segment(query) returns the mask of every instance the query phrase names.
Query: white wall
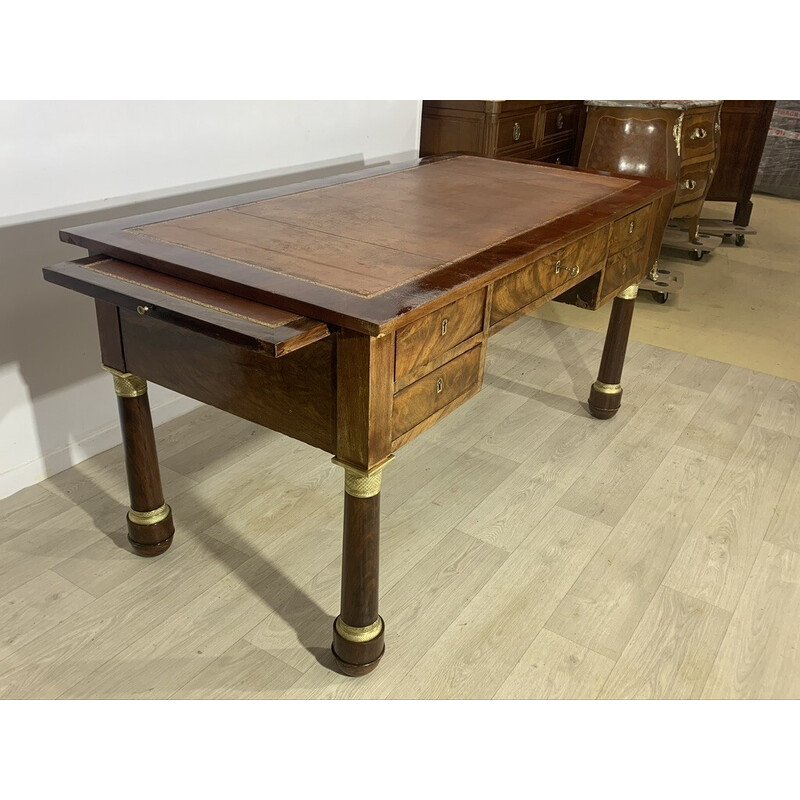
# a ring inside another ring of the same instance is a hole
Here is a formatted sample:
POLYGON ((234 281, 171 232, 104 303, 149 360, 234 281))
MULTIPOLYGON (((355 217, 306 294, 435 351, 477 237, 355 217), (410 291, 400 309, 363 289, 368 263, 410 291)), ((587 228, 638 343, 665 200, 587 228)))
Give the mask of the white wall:
MULTIPOLYGON (((416 158, 418 151, 421 101, 83 102, 0 102, 0 497, 4 497, 120 442, 113 391, 109 377, 101 371, 92 300, 43 282, 41 268, 56 261, 85 256, 85 251, 57 241, 61 228, 353 169, 370 164, 416 158)), ((150 390, 154 421, 158 424, 194 408, 195 403, 154 385, 150 390)))

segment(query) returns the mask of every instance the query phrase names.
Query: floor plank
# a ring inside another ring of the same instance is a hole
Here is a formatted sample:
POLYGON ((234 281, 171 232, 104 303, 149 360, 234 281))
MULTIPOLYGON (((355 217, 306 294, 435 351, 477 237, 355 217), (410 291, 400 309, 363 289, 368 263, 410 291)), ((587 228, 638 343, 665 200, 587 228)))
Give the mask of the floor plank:
POLYGON ((666 587, 660 587, 628 645, 617 662, 599 696, 602 699, 692 699, 700 696, 730 619, 729 612, 666 587))
POLYGON ((736 699, 800 699, 800 581, 800 553, 765 542, 762 546, 707 681, 703 694, 707 698, 736 699))
POLYGON ((778 500, 786 484, 790 468, 800 452, 800 440, 778 432, 768 431, 753 425, 748 429, 691 530, 664 581, 667 586, 731 611, 735 607, 772 518, 778 500))
POLYGON ((541 630, 512 672, 495 695, 495 699, 596 699, 614 665, 614 661, 564 638, 546 628, 541 630))
POLYGON ((800 508, 800 456, 799 454, 790 472, 783 491, 776 506, 765 537, 768 541, 780 547, 788 548, 800 553, 800 508))
POLYGON ((616 661, 619 657, 645 612, 665 575, 723 471, 724 463, 720 460, 674 446, 563 599, 547 622, 547 628, 616 661))

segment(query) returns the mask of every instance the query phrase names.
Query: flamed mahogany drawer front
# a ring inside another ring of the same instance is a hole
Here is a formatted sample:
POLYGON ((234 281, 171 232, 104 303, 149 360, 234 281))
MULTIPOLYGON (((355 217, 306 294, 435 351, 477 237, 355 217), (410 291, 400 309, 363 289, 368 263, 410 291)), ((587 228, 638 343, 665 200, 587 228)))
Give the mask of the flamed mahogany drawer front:
POLYGON ((393 409, 393 438, 399 437, 435 413, 476 387, 480 376, 480 357, 481 345, 471 349, 410 385, 395 395, 393 409))
POLYGON ((603 228, 553 253, 538 260, 532 264, 499 280, 495 285, 492 300, 491 323, 495 323, 553 291, 561 287, 565 289, 583 279, 588 273, 587 268, 595 266, 605 258, 608 233, 608 228, 603 228))
POLYGON ((412 323, 398 331, 396 341, 395 377, 400 378, 416 367, 423 365, 474 335, 482 332, 484 315, 486 290, 482 289, 442 308, 412 323))
POLYGON ((603 281, 602 294, 603 298, 616 293, 641 278, 645 265, 644 241, 641 241, 631 247, 608 257, 603 281))
POLYGON ((685 113, 682 128, 682 143, 683 157, 687 159, 713 152, 715 145, 715 139, 716 111, 706 111, 698 113, 685 113))
POLYGON ((535 141, 537 114, 504 117, 499 120, 498 127, 498 140, 497 145, 498 149, 508 148, 535 141))
POLYGON ((577 117, 577 110, 575 106, 567 106, 547 109, 545 113, 544 129, 543 140, 572 133, 576 127, 577 117))
POLYGON ((704 196, 710 179, 711 161, 707 160, 698 164, 682 166, 675 201, 675 205, 704 196))
POLYGON ((645 237, 648 232, 652 208, 651 206, 647 206, 622 218, 612 225, 609 243, 609 253, 615 253, 631 245, 645 237))

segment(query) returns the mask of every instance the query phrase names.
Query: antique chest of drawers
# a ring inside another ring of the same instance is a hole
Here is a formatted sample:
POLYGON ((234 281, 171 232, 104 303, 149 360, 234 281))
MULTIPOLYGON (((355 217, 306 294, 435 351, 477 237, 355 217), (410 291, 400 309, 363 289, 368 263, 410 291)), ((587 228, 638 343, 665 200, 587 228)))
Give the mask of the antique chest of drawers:
POLYGON ((420 155, 425 156, 453 153, 466 153, 491 157, 532 160, 569 165, 576 164, 580 147, 579 142, 584 116, 583 101, 565 100, 550 101, 534 100, 493 101, 425 100, 423 104, 420 149, 420 155))

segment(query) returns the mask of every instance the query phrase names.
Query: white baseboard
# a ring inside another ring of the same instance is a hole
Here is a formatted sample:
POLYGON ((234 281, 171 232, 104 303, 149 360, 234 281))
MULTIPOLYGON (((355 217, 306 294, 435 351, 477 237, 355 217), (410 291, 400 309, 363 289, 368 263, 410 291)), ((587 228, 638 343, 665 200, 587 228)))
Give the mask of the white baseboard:
MULTIPOLYGON (((16 467, 0 475, 0 499, 7 497, 25 488, 63 471, 121 443, 121 432, 118 424, 113 424, 87 434, 81 439, 46 455, 16 467)), ((151 409, 153 421, 155 427, 185 414, 203 404, 188 397, 179 396, 151 409)))

